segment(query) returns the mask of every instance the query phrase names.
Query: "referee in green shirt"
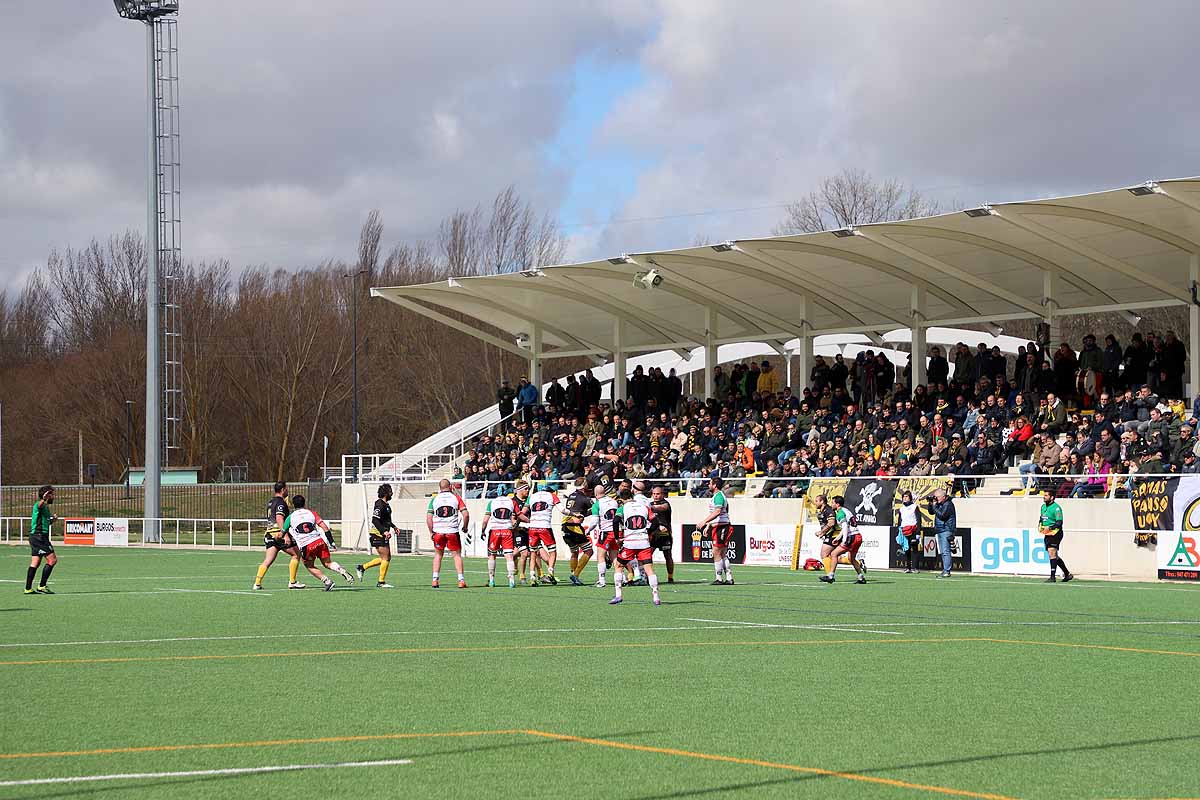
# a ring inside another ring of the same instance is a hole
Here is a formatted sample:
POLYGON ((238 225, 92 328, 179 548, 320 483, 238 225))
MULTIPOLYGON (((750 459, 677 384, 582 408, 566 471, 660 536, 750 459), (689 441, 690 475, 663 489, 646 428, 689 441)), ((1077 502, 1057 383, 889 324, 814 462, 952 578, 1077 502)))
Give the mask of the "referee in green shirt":
POLYGON ((1056 582, 1056 570, 1061 567, 1063 574, 1062 582, 1067 582, 1075 578, 1069 571, 1066 564, 1059 556, 1059 549, 1063 535, 1063 516, 1061 507, 1055 500, 1053 491, 1044 491, 1043 496, 1043 506, 1040 511, 1039 520, 1039 532, 1044 538, 1044 542, 1049 558, 1051 574, 1047 582, 1056 582))
POLYGON ((50 507, 54 500, 54 488, 48 484, 39 488, 37 502, 32 510, 30 535, 31 561, 27 571, 25 594, 55 594, 48 587, 48 579, 57 561, 57 557, 51 542, 51 530, 53 522, 57 519, 51 512, 50 507), (35 590, 33 584, 39 565, 43 565, 40 583, 35 590))

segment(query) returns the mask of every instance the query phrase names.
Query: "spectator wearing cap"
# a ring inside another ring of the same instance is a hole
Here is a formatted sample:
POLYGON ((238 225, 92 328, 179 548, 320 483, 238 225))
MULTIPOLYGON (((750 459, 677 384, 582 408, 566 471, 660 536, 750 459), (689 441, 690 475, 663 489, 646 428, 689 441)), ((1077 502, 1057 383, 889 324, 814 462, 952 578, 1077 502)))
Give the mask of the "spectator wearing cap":
POLYGON ((933 517, 934 532, 937 539, 942 561, 942 569, 940 577, 950 577, 952 565, 952 541, 957 529, 956 511, 952 500, 944 489, 938 487, 932 497, 928 499, 930 510, 933 517))
POLYGON ((1189 424, 1183 424, 1180 428, 1178 440, 1172 446, 1170 462, 1175 471, 1181 471, 1187 454, 1195 452, 1198 441, 1194 433, 1194 427, 1189 424))

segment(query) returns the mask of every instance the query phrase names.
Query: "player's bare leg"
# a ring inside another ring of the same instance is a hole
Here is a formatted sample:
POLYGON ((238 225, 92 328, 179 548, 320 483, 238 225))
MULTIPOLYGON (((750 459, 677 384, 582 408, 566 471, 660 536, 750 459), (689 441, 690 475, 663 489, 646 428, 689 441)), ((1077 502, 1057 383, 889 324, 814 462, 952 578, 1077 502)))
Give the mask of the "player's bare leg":
POLYGON ((726 548, 714 544, 713 551, 713 559, 715 578, 712 585, 721 585, 725 584, 725 574, 726 570, 725 563, 725 558, 726 548))
POLYGON ((332 570, 340 575, 348 582, 352 584, 355 582, 353 575, 346 570, 336 561, 321 559, 325 567, 332 570))
POLYGON ((443 555, 444 548, 435 548, 434 551, 432 569, 432 580, 431 582, 432 588, 439 588, 439 578, 443 555))
POLYGON ((674 575, 675 563, 672 555, 671 548, 667 547, 661 551, 664 555, 667 572, 668 583, 674 583, 674 575))
POLYGON ((865 582, 864 571, 862 563, 851 554, 850 550, 842 545, 838 545, 831 554, 832 561, 836 564, 844 564, 851 565, 857 574, 859 582, 865 582))
POLYGON ((324 572, 316 566, 315 559, 311 560, 306 559, 303 562, 306 569, 324 585, 325 591, 331 591, 334 587, 333 581, 326 576, 324 572))
POLYGON ((661 604, 659 592, 659 580, 654 569, 653 564, 648 562, 642 565, 642 570, 652 591, 652 598, 653 604, 657 606, 661 604))
POLYGON ((456 569, 458 582, 458 588, 467 588, 465 580, 464 565, 461 550, 452 550, 451 552, 454 564, 456 569))
POLYGON ((613 582, 614 586, 614 596, 608 603, 614 605, 623 602, 623 595, 622 591, 625 580, 625 572, 623 564, 618 560, 615 565, 613 582))
POLYGON ((834 582, 837 563, 835 558, 833 558, 833 554, 837 548, 833 544, 823 543, 821 551, 821 558, 826 570, 826 574, 820 577, 820 581, 830 583, 834 582))

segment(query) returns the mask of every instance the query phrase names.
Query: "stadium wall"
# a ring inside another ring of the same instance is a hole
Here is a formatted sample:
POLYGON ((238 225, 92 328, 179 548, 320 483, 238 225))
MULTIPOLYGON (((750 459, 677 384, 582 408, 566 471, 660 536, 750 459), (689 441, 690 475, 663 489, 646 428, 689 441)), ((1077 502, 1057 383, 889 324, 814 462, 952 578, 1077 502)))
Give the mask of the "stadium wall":
MULTIPOLYGON (((1157 574, 1155 547, 1139 547, 1134 542, 1132 509, 1129 500, 1089 499, 1059 500, 1064 510, 1066 536, 1061 553, 1072 569, 1081 575, 1130 580, 1156 580, 1157 574)), ((1040 498, 988 497, 955 500, 965 559, 975 573, 1036 575, 1049 573, 1036 531, 1040 498)), ((731 497, 731 515, 745 552, 737 561, 752 565, 791 565, 793 545, 804 510, 803 500, 746 498, 731 497)), ((367 527, 378 484, 344 484, 342 492, 342 547, 367 548, 367 527)), ((674 557, 678 562, 703 561, 708 554, 707 543, 692 542, 691 526, 707 514, 707 500, 674 496, 672 501, 674 526, 674 557)), ((422 549, 430 548, 424 522, 428 498, 415 498, 407 491, 408 497, 392 500, 393 518, 399 528, 413 530, 422 549)), ((894 529, 864 526, 869 567, 887 567, 892 556, 894 529)), ((466 500, 471 519, 465 555, 486 556, 486 544, 478 535, 487 500, 466 500)), ((806 553, 812 543, 811 530, 802 540, 806 553)), ((555 529, 557 535, 559 516, 556 512, 555 529)))

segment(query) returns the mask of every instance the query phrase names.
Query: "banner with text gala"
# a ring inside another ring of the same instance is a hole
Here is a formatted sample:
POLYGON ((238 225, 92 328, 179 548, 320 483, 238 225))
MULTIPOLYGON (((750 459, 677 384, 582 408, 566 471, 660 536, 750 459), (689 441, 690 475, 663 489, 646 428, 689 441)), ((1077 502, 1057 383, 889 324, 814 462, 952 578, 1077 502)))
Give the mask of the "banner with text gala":
MULTIPOLYGON (((1044 545, 1044 540, 1037 530, 981 527, 975 526, 972 530, 971 542, 972 552, 972 570, 977 573, 1021 575, 1038 575, 1049 574, 1049 557, 1044 545)), ((1069 547, 1069 536, 1063 543, 1069 547)))

